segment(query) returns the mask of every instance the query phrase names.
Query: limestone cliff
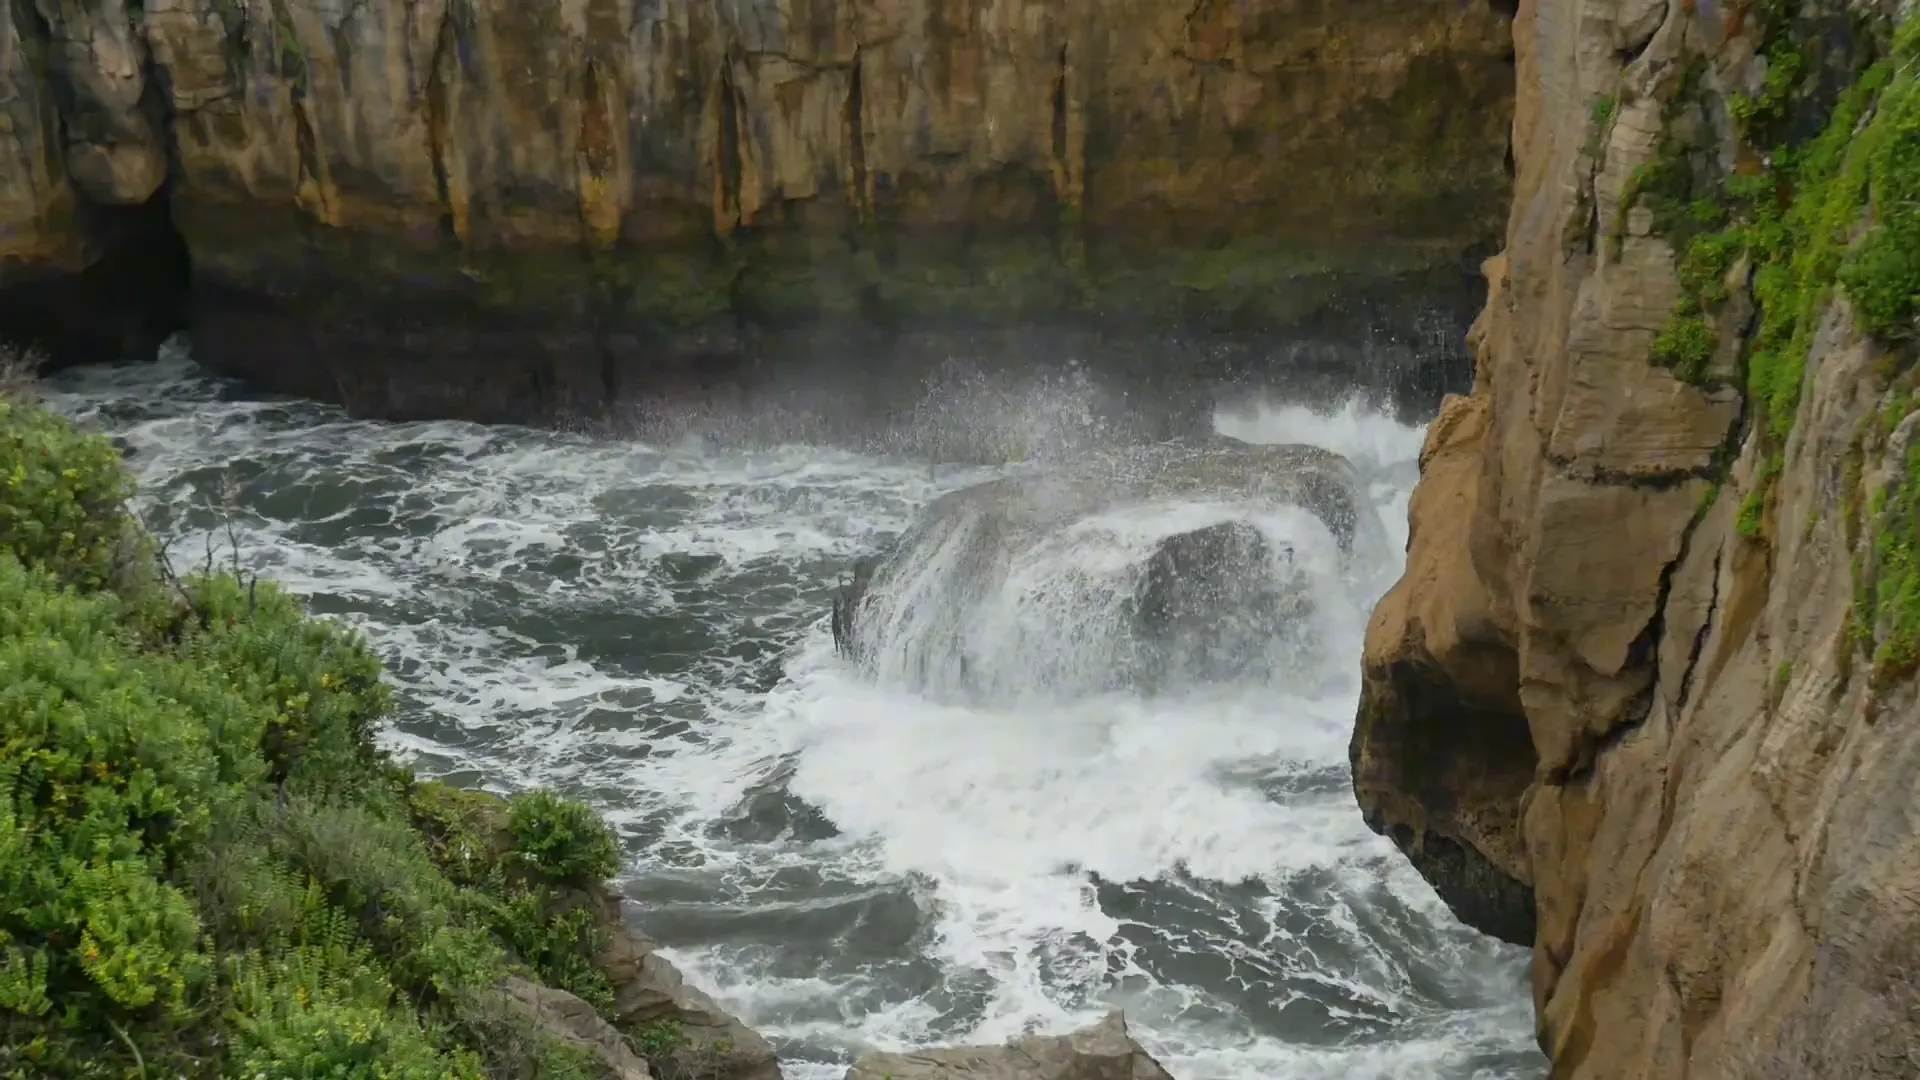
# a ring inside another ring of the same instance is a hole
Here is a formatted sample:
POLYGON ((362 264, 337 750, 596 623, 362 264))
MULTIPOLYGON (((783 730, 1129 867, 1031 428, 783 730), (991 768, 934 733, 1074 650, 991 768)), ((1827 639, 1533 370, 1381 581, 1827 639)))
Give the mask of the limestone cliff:
POLYGON ((158 190, 161 141, 174 160, 168 202, 194 259, 202 359, 288 389, 352 401, 371 411, 499 416, 618 398, 678 366, 737 359, 752 328, 839 321, 898 326, 970 317, 997 323, 1071 316, 1217 329, 1279 326, 1319 313, 1336 297, 1410 273, 1458 271, 1463 256, 1494 239, 1505 198, 1512 51, 1503 0, 654 0, 12 0, 45 57, 10 43, 0 69, 41 66, 61 108, 65 165, 52 150, 47 93, 28 75, 0 109, 32 169, 0 180, 0 228, 39 239, 21 250, 59 262, 64 173, 89 201, 123 202, 158 190))
POLYGON ((1406 574, 1373 616, 1352 757, 1360 803, 1467 922, 1532 949, 1539 1036, 1559 1078, 1911 1077, 1920 1074, 1920 816, 1920 714, 1912 681, 1920 632, 1920 463, 1913 338, 1920 285, 1920 24, 1896 25, 1896 4, 1810 0, 1524 0, 1517 15, 1516 187, 1504 253, 1489 261, 1490 297, 1471 335, 1479 366, 1472 395, 1449 400, 1426 442, 1406 574))

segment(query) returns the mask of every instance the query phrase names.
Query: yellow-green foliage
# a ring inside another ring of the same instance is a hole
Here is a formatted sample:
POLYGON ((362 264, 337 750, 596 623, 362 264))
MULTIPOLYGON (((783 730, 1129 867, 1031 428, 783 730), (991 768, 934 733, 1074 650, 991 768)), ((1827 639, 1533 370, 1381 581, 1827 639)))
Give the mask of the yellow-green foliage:
POLYGON ((491 992, 515 965, 609 1005, 607 981, 592 965, 601 929, 558 894, 614 872, 618 852, 609 830, 583 807, 540 792, 498 809, 490 799, 417 783, 377 752, 370 740, 390 701, 377 660, 355 634, 310 616, 275 586, 224 573, 181 581, 126 560, 150 558, 124 505, 130 485, 112 445, 17 397, 0 400, 0 768, 0 1079, 160 1076, 351 1080, 462 1080, 487 1076, 587 1077, 581 1058, 529 1031, 506 1031, 491 992), (481 842, 456 853, 432 807, 459 804, 489 815, 481 842))
POLYGON ((0 549, 9 550, 28 565, 45 568, 84 589, 100 589, 111 581, 123 556, 130 523, 122 510, 130 488, 115 447, 106 439, 74 439, 69 429, 54 415, 31 404, 0 396, 0 549))
POLYGON ((1876 678, 1883 680, 1912 673, 1920 664, 1920 555, 1915 554, 1920 547, 1920 446, 1909 448, 1901 469, 1887 489, 1873 500, 1869 522, 1873 546, 1872 572, 1860 589, 1866 610, 1856 613, 1856 623, 1870 628, 1874 636, 1873 660, 1876 678))
MULTIPOLYGON (((1682 281, 1698 296, 1709 286, 1711 265, 1728 266, 1729 252, 1745 251, 1755 264, 1754 290, 1761 316, 1747 365, 1749 400, 1756 404, 1767 457, 1754 488, 1744 499, 1736 525, 1744 535, 1761 535, 1769 490, 1780 473, 1785 444, 1794 424, 1813 339, 1835 296, 1844 293, 1859 326, 1903 357, 1909 356, 1920 309, 1920 29, 1920 20, 1897 25, 1888 55, 1865 70, 1840 94, 1822 132, 1802 145, 1783 140, 1772 148, 1765 168, 1728 178, 1724 194, 1735 215, 1729 227, 1694 240, 1682 262, 1682 281)), ((1854 630, 1872 650, 1878 677, 1913 671, 1920 660, 1920 454, 1912 451, 1867 512, 1864 548, 1856 556, 1854 630)), ((1768 78, 1758 97, 1735 97, 1731 110, 1751 139, 1784 129, 1810 66, 1792 44, 1793 7, 1782 0, 1764 0, 1759 10, 1767 25, 1768 78)), ((1899 403, 1881 423, 1890 432, 1911 408, 1903 392, 1895 392, 1899 403)), ((1858 468, 1853 468, 1848 485, 1858 484, 1858 468)))

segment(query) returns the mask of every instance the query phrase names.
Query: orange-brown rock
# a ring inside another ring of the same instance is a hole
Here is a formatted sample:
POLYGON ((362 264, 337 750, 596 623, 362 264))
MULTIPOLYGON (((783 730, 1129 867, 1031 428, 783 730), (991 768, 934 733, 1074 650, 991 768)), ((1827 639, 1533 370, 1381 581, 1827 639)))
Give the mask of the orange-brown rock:
POLYGON ((1505 156, 1512 84, 1509 18, 1493 0, 758 0, 717 5, 703 0, 151 0, 116 24, 124 0, 37 0, 56 40, 81 41, 102 66, 72 75, 89 124, 69 127, 68 170, 91 198, 121 199, 158 183, 137 99, 144 86, 164 93, 175 167, 168 200, 194 259, 203 361, 374 411, 502 416, 587 406, 659 382, 668 371, 741 354, 754 328, 829 323, 880 325, 1085 319, 1245 331, 1294 324, 1409 273, 1457 284, 1471 276, 1467 254, 1493 241, 1506 200, 1505 156), (109 25, 137 26, 149 69, 128 72, 109 25))
POLYGON ((17 274, 29 268, 76 271, 84 265, 80 232, 74 227, 75 196, 67 181, 64 159, 57 141, 58 120, 46 74, 46 43, 20 32, 16 18, 0 18, 0 273, 17 274))
MULTIPOLYGON (((1745 7, 1649 0, 1522 0, 1517 17, 1516 185, 1504 252, 1487 263, 1491 294, 1471 336, 1479 367, 1471 396, 1449 400, 1427 439, 1405 576, 1379 606, 1369 629, 1363 698, 1352 746, 1356 793, 1372 825, 1395 840, 1459 915, 1486 931, 1532 947, 1539 1036, 1558 1080, 1920 1076, 1920 904, 1919 738, 1912 682, 1872 664, 1874 634, 1858 625, 1875 550, 1912 550, 1913 522, 1868 511, 1913 473, 1906 442, 1916 425, 1887 347, 1868 342, 1843 297, 1829 304, 1808 349, 1796 413, 1771 423, 1740 391, 1749 322, 1747 263, 1734 265, 1717 348, 1684 378, 1652 354, 1682 292, 1673 245, 1641 193, 1656 167, 1715 171, 1741 159, 1728 100, 1763 84, 1756 17, 1745 7)), ((1817 41, 1838 80, 1874 45, 1836 5, 1786 4, 1795 42, 1817 41)), ((1795 105, 1833 100, 1812 66, 1795 105)))

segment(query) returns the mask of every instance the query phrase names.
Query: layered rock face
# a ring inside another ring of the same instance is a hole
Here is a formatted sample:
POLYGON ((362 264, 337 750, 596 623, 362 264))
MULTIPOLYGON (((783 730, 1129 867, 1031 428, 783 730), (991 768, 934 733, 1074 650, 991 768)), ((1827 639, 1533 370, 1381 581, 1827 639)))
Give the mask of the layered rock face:
POLYGON ((843 328, 1080 319, 1216 330, 1294 325, 1414 280, 1458 291, 1463 256, 1498 233, 1512 85, 1509 21, 1498 0, 1262 0, 1192 4, 1150 0, 656 0, 623 5, 606 0, 149 0, 35 0, 38 26, 66 124, 65 167, 49 149, 46 98, 30 76, 4 115, 38 172, 0 182, 0 223, 43 234, 35 258, 58 256, 63 171, 88 199, 117 203, 158 190, 158 132, 170 133, 172 216, 194 256, 201 358, 260 381, 390 414, 455 412, 487 419, 588 407, 785 352, 874 348, 843 328), (153 90, 166 123, 141 104, 153 90))
POLYGON ((1519 78, 1514 137, 1517 178, 1505 252, 1489 262, 1490 298, 1471 336, 1478 363, 1474 393, 1447 401, 1424 450, 1406 575, 1374 613, 1352 752, 1356 791, 1371 824, 1394 840, 1464 920, 1532 950, 1540 1038, 1559 1078, 1919 1076, 1920 832, 1913 795, 1920 759, 1913 671, 1920 622, 1913 345, 1920 225, 1920 90, 1913 82, 1920 37, 1888 4, 1523 0, 1515 24, 1519 78))

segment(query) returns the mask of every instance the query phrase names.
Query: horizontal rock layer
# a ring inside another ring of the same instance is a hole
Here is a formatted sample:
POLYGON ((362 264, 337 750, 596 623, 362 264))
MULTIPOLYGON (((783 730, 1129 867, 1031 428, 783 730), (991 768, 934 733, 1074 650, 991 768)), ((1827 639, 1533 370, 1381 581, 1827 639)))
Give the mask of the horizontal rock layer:
POLYGON ((1372 826, 1391 837, 1464 920, 1532 950, 1539 1034, 1559 1079, 1920 1076, 1917 869, 1914 607, 1914 351, 1902 338, 1915 290, 1902 268, 1920 212, 1901 192, 1920 182, 1913 29, 1895 62, 1860 73, 1888 44, 1895 6, 1867 3, 1669 4, 1659 0, 1522 1, 1517 18, 1516 187, 1505 252, 1487 263, 1490 296, 1472 334, 1478 373, 1472 395, 1449 400, 1429 434, 1412 511, 1407 573, 1374 613, 1352 753, 1356 792, 1372 826), (1862 296, 1879 315, 1879 336, 1854 304, 1862 296), (1802 152, 1761 157, 1784 139, 1802 152))
POLYGON ((1156 0, 582 0, 16 0, 0 63, 0 148, 19 164, 0 179, 0 265, 68 270, 89 261, 75 209, 164 199, 193 256, 200 356, 218 367, 391 414, 539 412, 771 356, 742 329, 828 322, 879 326, 1087 319, 1249 331, 1289 326, 1395 277, 1452 267, 1498 231, 1513 80, 1508 18, 1495 0, 1172 2, 1156 0), (504 401, 473 400, 476 374, 504 401))

